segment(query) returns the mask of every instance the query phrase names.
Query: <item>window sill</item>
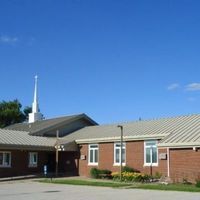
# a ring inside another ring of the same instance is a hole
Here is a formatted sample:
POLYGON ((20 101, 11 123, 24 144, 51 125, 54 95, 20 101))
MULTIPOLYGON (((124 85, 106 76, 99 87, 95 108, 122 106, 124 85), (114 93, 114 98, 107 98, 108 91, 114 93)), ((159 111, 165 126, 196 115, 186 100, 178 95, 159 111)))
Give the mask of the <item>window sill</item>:
MULTIPOLYGON (((114 163, 113 166, 120 166, 120 163, 114 163)), ((126 163, 122 163, 122 166, 126 166, 126 163)))
POLYGON ((98 166, 98 163, 88 163, 88 166, 98 166))
POLYGON ((149 164, 144 164, 143 167, 152 167, 150 166, 154 167, 158 167, 158 163, 156 164, 151 164, 153 165, 149 164))

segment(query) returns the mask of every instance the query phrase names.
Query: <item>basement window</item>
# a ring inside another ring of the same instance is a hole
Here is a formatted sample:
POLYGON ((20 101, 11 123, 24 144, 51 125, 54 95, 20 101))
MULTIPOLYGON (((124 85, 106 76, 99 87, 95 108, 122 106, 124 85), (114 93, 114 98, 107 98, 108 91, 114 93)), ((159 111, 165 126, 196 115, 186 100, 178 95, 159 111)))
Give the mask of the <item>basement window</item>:
POLYGON ((98 165, 98 144, 90 144, 89 147, 89 157, 88 164, 91 165, 98 165))
POLYGON ((37 167, 38 159, 38 153, 36 152, 29 152, 29 167, 37 167))
MULTIPOLYGON (((120 163, 121 159, 121 143, 115 143, 114 146, 114 165, 120 165, 121 161, 120 163)), ((122 164, 125 165, 126 151, 126 147, 124 142, 122 145, 122 164)))
POLYGON ((0 167, 11 167, 11 152, 0 152, 0 167))
POLYGON ((157 141, 145 141, 144 150, 144 162, 145 160, 144 165, 147 166, 158 166, 158 156, 157 141))

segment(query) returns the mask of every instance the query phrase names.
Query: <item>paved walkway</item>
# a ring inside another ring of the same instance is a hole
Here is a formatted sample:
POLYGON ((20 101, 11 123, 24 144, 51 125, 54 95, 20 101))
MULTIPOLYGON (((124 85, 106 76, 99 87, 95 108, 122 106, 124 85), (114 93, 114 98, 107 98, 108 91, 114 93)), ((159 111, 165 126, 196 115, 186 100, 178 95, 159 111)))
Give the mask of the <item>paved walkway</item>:
POLYGON ((77 200, 126 200, 169 200, 200 200, 200 194, 198 193, 177 192, 161 191, 144 190, 132 189, 117 189, 100 187, 82 186, 62 185, 56 184, 40 183, 29 180, 20 181, 0 182, 0 200, 56 200, 60 199, 77 200))

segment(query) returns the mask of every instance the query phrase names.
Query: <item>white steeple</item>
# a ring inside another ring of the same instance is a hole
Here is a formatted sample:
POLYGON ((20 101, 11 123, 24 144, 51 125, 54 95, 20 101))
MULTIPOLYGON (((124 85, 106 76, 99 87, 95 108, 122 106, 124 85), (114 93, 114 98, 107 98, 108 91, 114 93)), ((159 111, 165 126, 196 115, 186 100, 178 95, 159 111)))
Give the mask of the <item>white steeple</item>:
POLYGON ((36 74, 35 79, 35 83, 34 96, 34 100, 32 104, 32 111, 33 113, 37 113, 38 111, 38 103, 37 88, 37 81, 38 77, 36 74))
POLYGON ((34 99, 32 105, 32 113, 29 113, 29 123, 32 123, 37 121, 42 120, 43 116, 39 111, 38 97, 37 84, 38 80, 38 76, 36 74, 35 78, 35 82, 34 95, 34 99))

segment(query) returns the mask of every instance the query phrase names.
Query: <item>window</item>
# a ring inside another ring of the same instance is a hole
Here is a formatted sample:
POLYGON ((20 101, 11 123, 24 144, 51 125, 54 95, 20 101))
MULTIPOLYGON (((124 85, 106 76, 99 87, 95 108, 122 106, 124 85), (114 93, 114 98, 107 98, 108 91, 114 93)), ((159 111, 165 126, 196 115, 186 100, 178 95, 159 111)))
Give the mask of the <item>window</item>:
POLYGON ((30 152, 29 155, 29 167, 37 167, 38 157, 38 153, 36 152, 30 152))
MULTIPOLYGON (((121 157, 121 143, 115 143, 114 146, 114 165, 120 165, 121 157)), ((122 148, 122 164, 125 165, 126 151, 125 143, 123 143, 122 148)))
POLYGON ((98 144, 90 144, 89 147, 89 158, 88 163, 91 165, 98 165, 98 144))
POLYGON ((0 167, 10 167, 11 165, 11 153, 9 152, 0 152, 0 167))
POLYGON ((157 166, 158 164, 158 154, 157 145, 157 141, 147 141, 145 142, 145 146, 144 150, 145 148, 144 155, 145 165, 148 166, 157 166))

